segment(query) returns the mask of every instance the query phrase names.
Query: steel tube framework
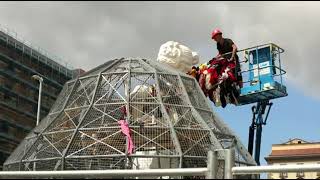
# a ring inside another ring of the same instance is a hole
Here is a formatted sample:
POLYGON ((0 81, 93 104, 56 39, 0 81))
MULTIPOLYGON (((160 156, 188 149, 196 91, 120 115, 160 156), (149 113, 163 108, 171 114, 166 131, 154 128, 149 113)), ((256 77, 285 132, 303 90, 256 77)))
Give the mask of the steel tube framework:
POLYGON ((320 172, 320 165, 315 165, 296 165, 270 166, 259 166, 241 167, 233 167, 232 170, 233 175, 253 174, 270 173, 292 172, 320 172))
MULTIPOLYGON (((73 170, 78 171, 123 169, 127 170, 160 169, 189 168, 203 168, 207 167, 206 159, 210 150, 235 148, 237 165, 255 165, 254 160, 240 142, 239 138, 218 117, 211 108, 210 104, 201 90, 196 80, 188 75, 154 61, 136 58, 123 58, 114 60, 99 67, 80 77, 65 84, 64 88, 48 116, 40 122, 36 128, 37 135, 30 134, 7 161, 4 165, 4 170, 13 171, 19 170, 24 171, 30 170, 41 171, 56 171, 73 170), (118 124, 119 120, 127 120, 133 148, 133 152, 128 153, 128 139, 122 131, 122 127, 118 124)), ((220 151, 217 155, 218 162, 212 164, 217 164, 216 177, 220 178, 224 176, 224 164, 225 154, 220 151)))
MULTIPOLYGON (((68 171, 4 171, 0 172, 0 179, 13 178, 100 178, 123 177, 129 177, 162 176, 205 176, 207 179, 216 178, 217 162, 217 152, 211 152, 211 150, 208 154, 208 164, 207 168, 185 168, 163 169, 157 169, 135 170, 90 170, 68 171)), ((265 173, 298 172, 320 172, 320 165, 286 165, 284 166, 260 166, 238 167, 232 167, 232 175, 234 178, 238 175, 251 175, 265 173)), ((232 159, 225 163, 231 165, 233 160, 232 159)), ((232 149, 230 151, 226 151, 223 153, 232 154, 232 149)), ((224 178, 232 178, 228 176, 224 178)), ((231 172, 227 171, 226 174, 231 172)), ((227 155, 231 157, 233 156, 227 155)))
POLYGON ((202 176, 206 174, 208 170, 207 168, 179 168, 175 169, 158 169, 136 170, 93 170, 71 171, 25 171, 13 172, 8 171, 0 172, 0 179, 11 178, 74 178, 72 179, 79 178, 100 178, 123 177, 127 177, 160 176, 202 176))

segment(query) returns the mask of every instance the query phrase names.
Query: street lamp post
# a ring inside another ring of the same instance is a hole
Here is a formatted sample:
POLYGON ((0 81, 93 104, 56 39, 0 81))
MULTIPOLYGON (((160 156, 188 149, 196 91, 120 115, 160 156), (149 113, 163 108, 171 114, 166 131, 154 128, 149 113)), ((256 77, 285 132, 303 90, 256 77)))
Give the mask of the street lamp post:
POLYGON ((40 112, 41 102, 41 98, 42 86, 43 78, 38 75, 33 75, 32 78, 39 81, 40 85, 39 86, 39 92, 38 103, 37 118, 36 126, 38 126, 40 119, 40 112))

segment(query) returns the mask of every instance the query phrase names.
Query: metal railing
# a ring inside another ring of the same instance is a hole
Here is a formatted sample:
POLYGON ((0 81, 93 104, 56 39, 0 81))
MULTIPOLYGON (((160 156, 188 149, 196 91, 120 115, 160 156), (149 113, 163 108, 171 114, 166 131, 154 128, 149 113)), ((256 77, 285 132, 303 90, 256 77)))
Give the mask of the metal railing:
POLYGON ((241 167, 233 167, 232 169, 232 173, 234 176, 248 174, 252 174, 271 173, 276 173, 287 172, 285 173, 293 172, 297 173, 298 172, 320 172, 320 164, 316 164, 312 165, 287 165, 279 166, 281 165, 265 166, 261 166, 241 167))
POLYGON ((136 177, 141 177, 168 176, 172 177, 187 176, 203 176, 207 179, 212 179, 217 178, 218 166, 218 153, 223 153, 224 157, 224 179, 235 179, 240 176, 247 175, 246 177, 258 178, 253 175, 258 175, 262 173, 301 172, 320 172, 320 164, 311 165, 307 165, 265 166, 253 166, 235 167, 235 148, 229 149, 224 149, 213 151, 208 151, 208 156, 207 167, 201 168, 182 168, 160 169, 129 170, 128 169, 118 170, 77 170, 55 171, 0 171, 0 179, 13 178, 105 178, 136 177))
MULTIPOLYGON (((272 73, 272 77, 276 77, 279 76, 280 78, 280 85, 283 86, 283 81, 282 76, 286 74, 287 72, 283 69, 281 67, 281 63, 280 54, 284 52, 284 51, 285 50, 278 46, 273 43, 267 43, 269 44, 265 44, 243 49, 236 52, 245 52, 249 50, 255 50, 255 51, 257 54, 256 62, 257 66, 256 68, 250 68, 247 70, 241 71, 241 74, 247 73, 251 73, 257 71, 258 81, 259 82, 261 81, 260 77, 261 73, 262 70, 270 68, 271 69, 278 70, 278 74, 276 71, 273 75, 272 73), (272 49, 272 46, 276 48, 277 49, 273 50, 270 50, 270 57, 274 63, 279 63, 279 65, 278 66, 274 64, 275 65, 270 65, 262 67, 260 67, 259 63, 260 65, 258 54, 258 49, 263 47, 267 47, 270 46, 270 49, 272 49), (277 57, 272 57, 273 54, 275 55, 275 54, 279 56, 277 57)), ((248 65, 252 63, 245 56, 245 60, 240 62, 238 62, 242 65, 246 63, 250 63, 245 65, 248 65)), ((252 82, 250 80, 250 79, 248 81, 244 81, 243 84, 252 82)))
MULTIPOLYGON (((287 73, 281 66, 281 61, 280 54, 284 52, 285 50, 273 43, 267 43, 265 44, 259 45, 239 50, 236 51, 236 53, 244 53, 244 55, 242 55, 245 59, 241 61, 239 58, 240 69, 242 65, 243 66, 248 66, 253 63, 251 63, 247 56, 249 56, 249 55, 245 53, 247 52, 254 49, 257 54, 256 62, 257 66, 258 67, 255 67, 249 68, 245 70, 241 70, 240 73, 243 77, 243 78, 247 77, 244 75, 250 76, 246 74, 254 72, 253 73, 257 72, 257 76, 258 78, 256 82, 260 84, 260 90, 261 88, 261 79, 260 74, 261 76, 261 71, 265 69, 274 69, 275 72, 272 75, 273 78, 280 78, 280 82, 281 88, 283 85, 283 76, 287 73), (260 67, 260 63, 259 60, 261 61, 259 57, 258 56, 258 49, 270 46, 270 57, 274 63, 274 64, 262 67, 260 67), (272 55, 278 55, 273 57, 272 55), (273 50, 272 46, 273 47, 275 48, 273 50), (275 64, 278 63, 278 65, 275 64)), ((247 76, 248 80, 243 80, 243 84, 247 84, 252 82, 252 80, 248 77, 247 76)), ((220 56, 225 57, 229 55, 233 53, 232 52, 228 52, 228 53, 223 54, 220 56)), ((238 75, 236 72, 236 76, 238 75)))
POLYGON ((208 159, 206 168, 187 168, 155 169, 133 170, 124 169, 122 170, 78 170, 56 171, 0 171, 0 179, 13 178, 105 178, 136 177, 141 177, 168 176, 172 177, 187 176, 205 176, 206 179, 212 179, 217 177, 218 165, 218 153, 221 152, 225 155, 224 172, 224 177, 231 180, 232 176, 231 170, 234 165, 235 149, 231 148, 232 149, 224 149, 213 151, 208 151, 208 159))
MULTIPOLYGON (((74 77, 74 73, 72 71, 74 68, 71 64, 59 57, 43 49, 31 42, 26 40, 15 32, 15 31, 1 24, 0 25, 0 32, 4 32, 2 33, 7 36, 6 39, 8 43, 8 37, 10 37, 16 41, 22 44, 21 50, 22 49, 30 49, 30 55, 34 55, 39 58, 40 61, 48 65, 67 76, 71 76, 74 77), (41 55, 45 57, 40 58, 41 55)), ((19 48, 18 45, 14 44, 15 48, 19 48)))
POLYGON ((182 168, 180 169, 159 169, 137 170, 92 170, 74 171, 68 170, 70 171, 20 171, 18 172, 14 171, 6 172, 0 172, 0 178, 49 178, 47 177, 54 178, 73 178, 71 179, 78 178, 108 178, 113 177, 111 178, 122 177, 134 177, 167 176, 191 176, 204 175, 208 172, 207 168, 182 168))

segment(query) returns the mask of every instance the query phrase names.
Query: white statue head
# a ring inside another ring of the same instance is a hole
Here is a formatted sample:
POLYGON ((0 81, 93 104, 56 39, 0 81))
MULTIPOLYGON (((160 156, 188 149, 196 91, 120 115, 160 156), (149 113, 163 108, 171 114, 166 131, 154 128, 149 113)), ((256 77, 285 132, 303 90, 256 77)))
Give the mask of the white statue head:
POLYGON ((199 57, 197 53, 198 52, 194 52, 189 48, 177 42, 173 41, 169 41, 161 45, 158 55, 157 61, 168 64, 174 68, 186 73, 187 72, 191 69, 193 65, 199 63, 199 57))

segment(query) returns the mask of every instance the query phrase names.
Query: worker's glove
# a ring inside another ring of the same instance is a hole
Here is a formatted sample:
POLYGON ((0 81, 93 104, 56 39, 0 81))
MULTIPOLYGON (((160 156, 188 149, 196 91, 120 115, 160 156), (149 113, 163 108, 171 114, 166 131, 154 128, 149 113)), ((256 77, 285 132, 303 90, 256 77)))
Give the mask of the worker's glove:
POLYGON ((228 58, 228 62, 233 62, 234 60, 234 58, 230 58, 229 60, 228 58))
POLYGON ((221 77, 222 80, 226 80, 229 76, 228 73, 224 72, 221 77))
POLYGON ((219 54, 214 58, 217 59, 218 59, 222 57, 222 56, 223 55, 219 54))
POLYGON ((233 56, 229 59, 227 60, 230 62, 235 61, 236 60, 234 56, 233 56))
POLYGON ((221 77, 222 80, 225 80, 229 77, 228 72, 230 69, 227 67, 222 74, 221 77))

